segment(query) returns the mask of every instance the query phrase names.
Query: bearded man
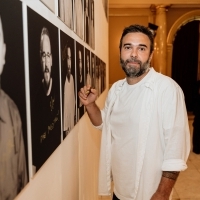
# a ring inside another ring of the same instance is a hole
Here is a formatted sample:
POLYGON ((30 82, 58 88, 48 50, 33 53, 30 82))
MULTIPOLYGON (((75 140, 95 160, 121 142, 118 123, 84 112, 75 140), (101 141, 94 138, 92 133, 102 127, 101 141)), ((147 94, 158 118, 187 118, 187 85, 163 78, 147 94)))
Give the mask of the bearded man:
POLYGON ((79 97, 81 101, 85 106, 89 117, 93 125, 102 130, 101 149, 99 173, 99 195, 111 195, 111 180, 113 180, 114 186, 113 200, 166 200, 170 199, 173 187, 180 172, 187 168, 186 162, 190 151, 190 136, 188 124, 188 120, 183 92, 179 86, 175 81, 168 77, 156 72, 150 64, 153 55, 154 45, 154 36, 148 28, 140 25, 132 25, 125 28, 120 39, 120 62, 127 78, 115 82, 110 90, 103 110, 99 109, 95 102, 97 96, 97 92, 94 88, 88 92, 89 86, 84 86, 79 92, 79 97))

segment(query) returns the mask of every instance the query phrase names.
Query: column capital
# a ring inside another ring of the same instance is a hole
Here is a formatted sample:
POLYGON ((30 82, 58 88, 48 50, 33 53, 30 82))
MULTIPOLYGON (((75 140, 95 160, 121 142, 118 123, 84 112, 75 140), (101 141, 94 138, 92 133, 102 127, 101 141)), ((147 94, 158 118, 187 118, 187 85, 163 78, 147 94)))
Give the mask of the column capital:
POLYGON ((169 11, 168 10, 171 6, 171 4, 158 4, 156 5, 155 6, 156 11, 157 10, 161 9, 165 9, 165 11, 169 11))

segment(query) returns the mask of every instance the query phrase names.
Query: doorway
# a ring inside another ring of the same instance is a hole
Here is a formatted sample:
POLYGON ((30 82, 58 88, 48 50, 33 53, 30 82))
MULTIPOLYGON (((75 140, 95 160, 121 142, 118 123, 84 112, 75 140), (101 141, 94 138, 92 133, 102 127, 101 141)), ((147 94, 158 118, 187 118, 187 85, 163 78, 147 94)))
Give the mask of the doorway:
POLYGON ((199 57, 198 59, 199 51, 199 31, 200 21, 196 20, 192 21, 191 21, 186 24, 181 26, 177 32, 175 38, 173 46, 172 63, 172 78, 179 84, 182 89, 185 96, 186 107, 188 112, 193 112, 194 110, 194 104, 197 92, 197 81, 198 67, 198 63, 199 57))

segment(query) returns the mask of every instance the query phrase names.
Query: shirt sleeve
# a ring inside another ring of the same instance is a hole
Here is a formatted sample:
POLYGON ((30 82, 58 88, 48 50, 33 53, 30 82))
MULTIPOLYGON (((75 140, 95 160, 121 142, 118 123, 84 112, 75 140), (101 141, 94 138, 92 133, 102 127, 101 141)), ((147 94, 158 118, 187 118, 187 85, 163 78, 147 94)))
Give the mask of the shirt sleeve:
POLYGON ((184 95, 180 87, 176 83, 172 81, 167 88, 163 91, 162 98, 162 116, 164 140, 165 145, 164 160, 162 166, 162 171, 184 171, 187 167, 186 162, 188 158, 190 150, 190 133, 188 124, 188 120, 186 108, 185 104, 184 95))

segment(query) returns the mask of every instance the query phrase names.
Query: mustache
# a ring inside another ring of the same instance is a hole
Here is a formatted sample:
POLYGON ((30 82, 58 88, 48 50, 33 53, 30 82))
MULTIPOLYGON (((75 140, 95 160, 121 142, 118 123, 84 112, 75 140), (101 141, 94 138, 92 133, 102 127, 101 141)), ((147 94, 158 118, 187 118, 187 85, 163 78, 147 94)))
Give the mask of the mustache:
POLYGON ((127 63, 133 62, 137 63, 141 65, 143 63, 141 61, 133 57, 134 58, 127 59, 124 64, 129 64, 127 63))
POLYGON ((49 73, 49 71, 48 67, 45 67, 45 68, 44 72, 47 73, 49 73))

